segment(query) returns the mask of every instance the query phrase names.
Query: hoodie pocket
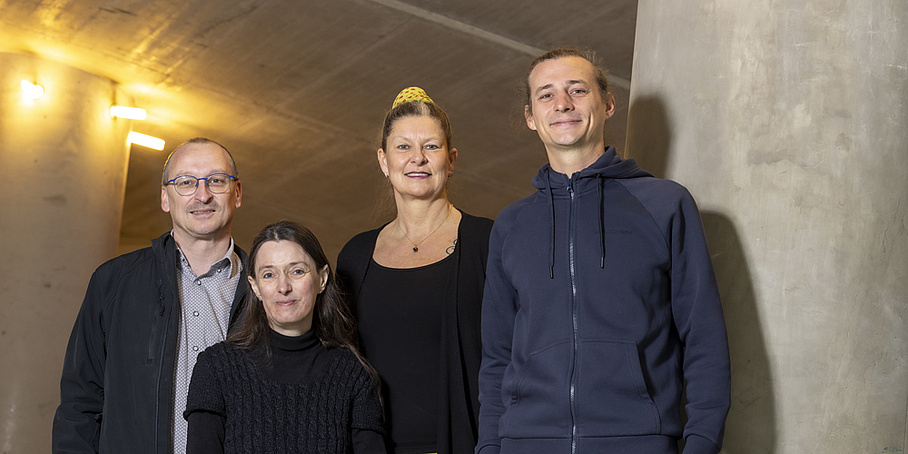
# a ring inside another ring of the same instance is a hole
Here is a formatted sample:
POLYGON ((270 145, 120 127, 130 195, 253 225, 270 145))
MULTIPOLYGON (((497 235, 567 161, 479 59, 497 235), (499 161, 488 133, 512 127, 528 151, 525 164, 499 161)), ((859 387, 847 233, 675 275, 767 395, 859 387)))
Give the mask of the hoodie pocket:
POLYGON ((504 376, 502 389, 504 394, 503 398, 506 408, 501 422, 500 433, 503 438, 520 438, 559 437, 570 436, 571 426, 570 401, 570 377, 571 341, 566 341, 553 345, 530 355, 525 363, 515 366, 513 362, 504 376))
POLYGON ((614 341, 583 341, 579 346, 575 377, 577 392, 575 401, 578 424, 578 434, 582 436, 622 436, 660 433, 661 426, 658 410, 648 390, 637 347, 634 342, 614 341))

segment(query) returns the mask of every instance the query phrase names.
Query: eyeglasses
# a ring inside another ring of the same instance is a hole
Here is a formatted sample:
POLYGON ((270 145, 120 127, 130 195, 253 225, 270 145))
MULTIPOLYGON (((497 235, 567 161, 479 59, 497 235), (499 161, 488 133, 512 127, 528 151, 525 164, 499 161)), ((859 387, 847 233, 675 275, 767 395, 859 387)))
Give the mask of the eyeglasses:
POLYGON ((205 181, 208 191, 214 194, 226 193, 229 189, 231 180, 237 180, 236 176, 231 175, 224 173, 215 173, 205 177, 201 178, 189 175, 182 175, 168 181, 165 185, 173 185, 177 193, 184 196, 193 195, 196 191, 200 181, 205 181))

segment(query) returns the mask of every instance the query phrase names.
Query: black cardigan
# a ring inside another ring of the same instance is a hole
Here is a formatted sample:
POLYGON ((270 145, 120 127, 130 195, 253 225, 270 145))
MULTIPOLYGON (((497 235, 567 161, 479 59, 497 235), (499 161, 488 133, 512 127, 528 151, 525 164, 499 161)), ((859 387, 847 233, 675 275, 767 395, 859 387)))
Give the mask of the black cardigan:
MULTIPOLYGON (((481 360, 480 317, 488 248, 488 241, 493 221, 461 212, 462 218, 458 228, 458 242, 454 252, 455 266, 456 293, 447 295, 443 308, 441 332, 441 369, 439 373, 439 402, 437 448, 439 454, 472 453, 477 441, 478 397, 478 372, 481 360)), ((376 241, 381 228, 358 234, 347 243, 339 254, 337 262, 337 275, 348 296, 348 301, 354 309, 357 297, 370 264, 376 241)))

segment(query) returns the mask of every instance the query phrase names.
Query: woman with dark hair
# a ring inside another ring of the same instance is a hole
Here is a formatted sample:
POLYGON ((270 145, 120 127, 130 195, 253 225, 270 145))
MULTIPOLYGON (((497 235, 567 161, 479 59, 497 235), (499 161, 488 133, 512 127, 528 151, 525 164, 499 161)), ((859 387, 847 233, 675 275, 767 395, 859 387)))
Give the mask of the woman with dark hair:
POLYGON ((309 230, 293 222, 283 221, 265 227, 255 238, 249 256, 247 279, 252 291, 247 294, 238 330, 228 334, 226 341, 212 346, 200 354, 192 376, 185 416, 189 424, 187 453, 279 452, 288 453, 384 453, 382 414, 375 373, 355 349, 355 323, 341 297, 328 261, 318 240, 309 230))
POLYGON ((491 221, 459 211, 448 201, 447 182, 453 172, 458 152, 453 146, 450 122, 445 112, 417 86, 402 90, 385 117, 377 159, 395 200, 396 219, 380 228, 357 235, 346 244, 338 258, 338 274, 355 307, 362 351, 380 375, 389 429, 389 450, 398 453, 472 453, 476 443, 478 405, 477 376, 481 359, 480 312, 491 221))

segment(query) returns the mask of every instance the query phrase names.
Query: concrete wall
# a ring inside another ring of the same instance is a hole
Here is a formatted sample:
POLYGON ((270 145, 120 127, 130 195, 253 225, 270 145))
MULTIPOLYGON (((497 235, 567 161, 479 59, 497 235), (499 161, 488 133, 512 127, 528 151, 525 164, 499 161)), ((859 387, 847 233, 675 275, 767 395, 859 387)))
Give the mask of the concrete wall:
POLYGON ((113 256, 117 246, 128 155, 126 140, 130 122, 109 117, 108 108, 113 102, 130 103, 111 81, 75 69, 27 55, 0 52, 0 233, 0 364, 0 453, 50 453, 51 419, 60 400, 59 385, 65 347, 91 273, 98 264, 113 256), (22 78, 36 81, 45 87, 45 96, 36 100, 24 100, 19 89, 22 78))
POLYGON ((809 0, 672 2, 641 0, 639 6, 627 144, 628 154, 656 172, 687 185, 700 204, 723 297, 732 356, 733 400, 723 453, 892 453, 905 451, 908 402, 908 349, 905 318, 908 313, 908 80, 908 10, 903 1, 858 2, 809 0))

